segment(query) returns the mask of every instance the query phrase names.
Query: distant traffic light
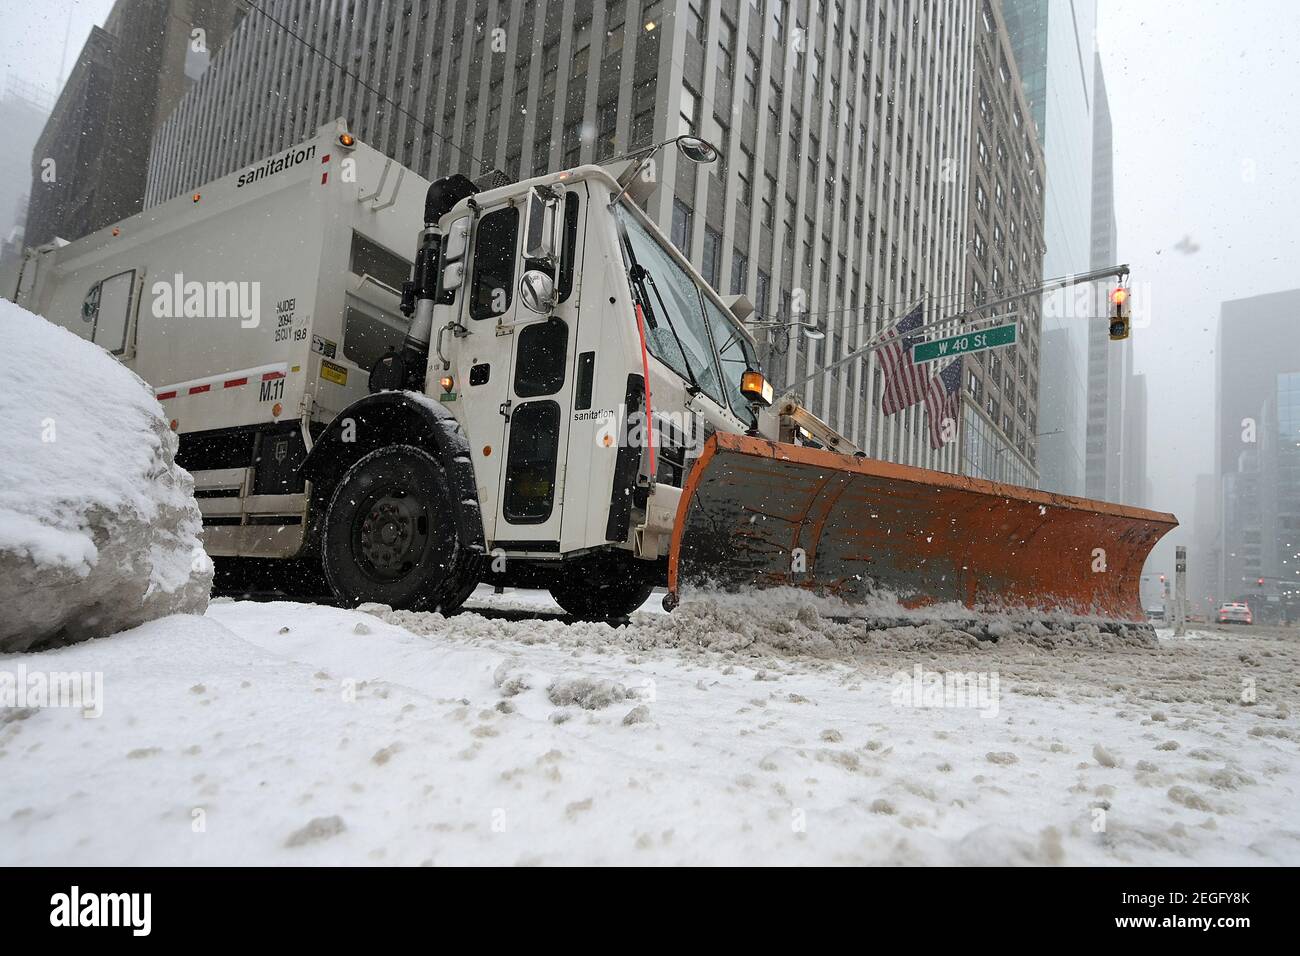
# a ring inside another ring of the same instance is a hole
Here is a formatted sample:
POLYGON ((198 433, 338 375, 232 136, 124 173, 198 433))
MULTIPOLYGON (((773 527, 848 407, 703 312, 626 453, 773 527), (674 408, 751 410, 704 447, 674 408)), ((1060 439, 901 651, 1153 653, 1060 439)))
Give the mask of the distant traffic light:
POLYGON ((1114 341, 1123 340, 1129 338, 1131 327, 1129 305, 1130 292, 1125 286, 1118 286, 1110 293, 1110 300, 1113 307, 1113 312, 1109 324, 1109 338, 1114 341))
POLYGON ((1257 579, 1257 586, 1262 587, 1263 587, 1264 583, 1264 577, 1263 579, 1262 577, 1257 579))

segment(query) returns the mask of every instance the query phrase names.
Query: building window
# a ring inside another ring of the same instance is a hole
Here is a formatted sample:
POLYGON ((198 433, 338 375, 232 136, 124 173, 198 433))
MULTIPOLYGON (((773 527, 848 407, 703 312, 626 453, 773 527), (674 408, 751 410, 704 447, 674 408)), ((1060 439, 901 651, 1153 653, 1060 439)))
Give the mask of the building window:
POLYGON ((574 123, 564 129, 564 147, 563 168, 571 169, 581 164, 582 143, 581 138, 581 127, 579 123, 574 123))
POLYGON ((725 183, 727 178, 730 140, 729 128, 724 120, 715 114, 713 118, 717 131, 714 143, 718 149, 719 157, 713 167, 713 173, 721 183, 725 183))
POLYGON ((634 148, 646 145, 650 142, 654 129, 654 120, 656 80, 652 78, 633 88, 633 116, 630 130, 629 147, 634 148))
POLYGON ((687 34, 702 44, 706 41, 707 3, 703 0, 690 0, 687 4, 686 25, 687 34))
POLYGON ((536 176, 541 175, 549 171, 549 164, 550 144, 548 140, 543 139, 534 144, 534 149, 531 175, 536 176))
POLYGON ((691 90, 689 86, 683 85, 681 91, 679 107, 679 119, 680 123, 679 134, 694 134, 698 125, 699 100, 697 95, 691 90))
POLYGON ((754 173, 754 156, 742 145, 741 150, 741 164, 738 172, 739 186, 739 200, 747 206, 752 205, 752 180, 754 173))
POLYGON ((558 39, 547 45, 543 51, 542 81, 539 99, 553 98, 555 93, 559 58, 559 48, 558 39))
POLYGON ((673 206, 670 238, 673 243, 683 255, 689 257, 691 236, 692 212, 690 208, 680 200, 675 200, 673 206))
POLYGON ((759 64, 758 56, 751 50, 747 48, 746 53, 744 83, 744 103, 753 110, 757 108, 759 64))
POLYGON ((616 99, 598 106, 597 128, 596 159, 605 160, 616 154, 616 134, 618 114, 618 104, 616 99))
POLYGON ((729 81, 733 79, 734 63, 734 52, 736 41, 735 27, 726 16, 722 15, 719 22, 718 49, 718 73, 729 81))
POLYGON ((747 280, 748 263, 746 255, 735 251, 732 262, 730 292, 734 294, 741 294, 745 292, 747 280))
POLYGON ((701 273, 708 284, 716 289, 718 285, 722 236, 711 227, 706 225, 704 235, 704 244, 701 257, 701 273))

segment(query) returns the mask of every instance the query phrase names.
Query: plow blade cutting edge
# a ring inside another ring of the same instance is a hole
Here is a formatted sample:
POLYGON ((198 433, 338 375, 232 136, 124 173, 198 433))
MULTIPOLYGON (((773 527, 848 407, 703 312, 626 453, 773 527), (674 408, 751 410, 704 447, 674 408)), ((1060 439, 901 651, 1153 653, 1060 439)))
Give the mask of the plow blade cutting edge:
POLYGON ((883 590, 911 609, 949 601, 987 612, 1033 610, 1129 621, 1144 620, 1138 585, 1144 561, 1155 543, 1178 523, 1173 515, 738 435, 718 433, 710 437, 683 488, 669 556, 669 602, 675 604, 684 585, 733 591, 781 586, 804 587, 854 603, 883 590))

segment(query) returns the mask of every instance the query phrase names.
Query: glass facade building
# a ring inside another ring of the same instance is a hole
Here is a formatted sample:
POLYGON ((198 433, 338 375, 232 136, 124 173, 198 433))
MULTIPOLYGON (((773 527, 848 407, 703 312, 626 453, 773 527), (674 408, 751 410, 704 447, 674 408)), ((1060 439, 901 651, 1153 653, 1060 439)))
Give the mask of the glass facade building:
MULTIPOLYGON (((1086 272, 1092 265, 1092 220, 1095 0, 1004 0, 1004 14, 1025 90, 1042 139, 1046 165, 1043 278, 1086 272)), ((1062 291, 1044 296, 1042 304, 1043 330, 1039 396, 1038 439, 1041 488, 1072 494, 1083 494, 1087 430, 1089 324, 1098 314, 1093 287, 1062 291)))
POLYGON ((1204 520, 1213 524, 1210 534, 1198 526, 1196 536, 1216 542, 1212 558, 1216 564, 1215 600, 1245 599, 1265 619, 1300 617, 1300 602, 1295 601, 1293 582, 1300 581, 1300 439, 1300 317, 1300 289, 1223 302, 1216 349, 1216 455, 1218 463, 1216 513, 1207 513, 1204 520))

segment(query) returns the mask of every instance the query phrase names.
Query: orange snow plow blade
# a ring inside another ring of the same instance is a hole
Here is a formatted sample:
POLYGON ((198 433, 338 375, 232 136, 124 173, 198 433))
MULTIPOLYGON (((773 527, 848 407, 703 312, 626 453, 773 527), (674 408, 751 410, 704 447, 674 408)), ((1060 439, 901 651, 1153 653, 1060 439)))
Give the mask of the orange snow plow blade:
POLYGON ((734 590, 783 586, 805 587, 854 602, 882 590, 893 593, 907 608, 951 601, 987 611, 1027 609, 1101 617, 1118 621, 1144 620, 1138 587, 1144 561, 1155 543, 1178 523, 1173 515, 738 435, 718 433, 710 437, 682 490, 669 557, 669 603, 675 603, 684 585, 734 590))

